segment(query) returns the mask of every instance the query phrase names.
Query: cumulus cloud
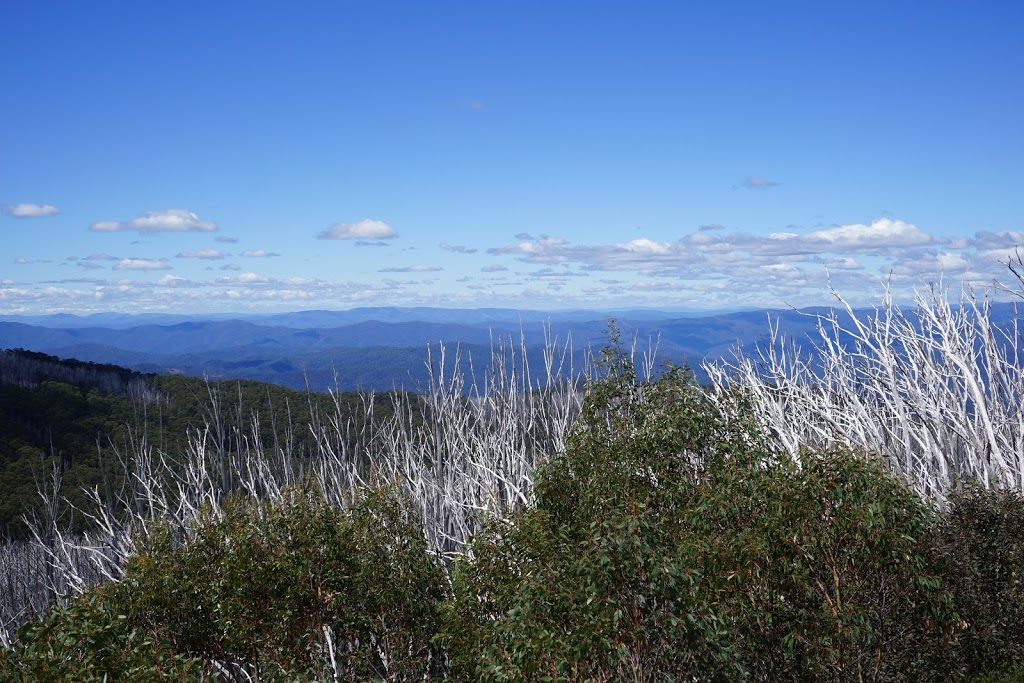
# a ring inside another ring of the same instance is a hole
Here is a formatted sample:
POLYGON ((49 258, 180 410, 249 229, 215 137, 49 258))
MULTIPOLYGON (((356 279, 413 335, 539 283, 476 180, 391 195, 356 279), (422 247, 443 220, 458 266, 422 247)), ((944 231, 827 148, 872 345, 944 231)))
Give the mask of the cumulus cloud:
POLYGON ((563 248, 566 243, 564 239, 555 237, 543 236, 535 239, 521 232, 516 239, 527 237, 515 244, 502 247, 488 248, 487 253, 494 255, 518 255, 523 262, 551 264, 561 263, 569 259, 563 248))
POLYGON ((176 255, 177 258, 192 258, 210 260, 217 260, 225 258, 227 255, 216 249, 201 249, 189 251, 181 252, 176 255))
POLYGON ((475 248, 470 248, 460 245, 451 245, 443 242, 438 245, 443 250, 459 253, 470 254, 476 253, 478 250, 475 248))
POLYGON ((230 286, 239 285, 253 286, 268 285, 272 282, 269 278, 252 272, 246 272, 234 277, 227 277, 214 280, 213 284, 230 286))
POLYGON ((417 265, 402 267, 391 267, 380 269, 376 272, 385 272, 404 273, 435 272, 440 271, 443 269, 435 266, 417 265))
POLYGON ((222 265, 219 270, 236 271, 241 270, 241 266, 233 263, 222 265))
POLYGON ((115 256, 109 255, 103 252, 99 253, 96 253, 88 255, 90 256, 83 257, 83 260, 92 261, 113 261, 120 260, 120 258, 115 256))
POLYGON ((32 262, 22 257, 18 257, 14 259, 14 263, 20 265, 28 264, 32 262))
POLYGON ((57 207, 47 204, 20 203, 12 204, 0 205, 0 211, 5 215, 17 218, 32 218, 52 216, 60 213, 57 207))
POLYGON ((631 252, 653 254, 668 254, 671 250, 671 245, 657 242, 644 238, 639 238, 626 243, 617 245, 621 249, 631 252))
MULTIPOLYGON (((883 278, 898 260, 949 242, 931 236, 911 223, 884 217, 867 225, 855 224, 836 226, 806 233, 784 232, 761 235, 717 229, 695 230, 672 243, 643 237, 610 244, 572 244, 558 238, 541 237, 487 250, 490 254, 515 258, 519 263, 570 266, 573 273, 615 272, 650 278, 641 290, 666 293, 674 290, 670 283, 686 283, 687 296, 716 287, 730 292, 734 300, 723 299, 714 305, 758 305, 767 298, 790 303, 807 293, 823 291, 828 270, 835 285, 862 291, 870 278, 883 278), (875 269, 871 274, 865 272, 869 265, 875 269)), ((614 281, 597 281, 605 287, 587 287, 595 297, 601 289, 605 297, 639 291, 633 279, 614 281)), ((962 270, 963 264, 948 257, 931 259, 919 263, 925 267, 940 266, 962 270)), ((531 279, 566 282, 564 275, 556 276, 556 269, 534 274, 531 279)), ((993 245, 1009 242, 1013 236, 977 237, 977 242, 993 245)), ((701 300, 702 305, 711 305, 711 299, 701 300)))
POLYGON ((913 282, 923 276, 962 275, 971 269, 972 265, 969 259, 962 254, 936 250, 927 250, 920 252, 905 253, 890 266, 890 270, 893 276, 913 282))
POLYGON ((113 266, 112 270, 134 270, 145 271, 168 270, 173 269, 166 261, 137 258, 127 258, 121 260, 113 266))
POLYGON ((721 224, 706 224, 699 226, 699 230, 704 231, 717 231, 724 230, 725 226, 721 224))
POLYGON ((750 189, 771 189, 780 186, 782 183, 757 176, 748 176, 743 183, 743 187, 750 189))
POLYGON ((227 243, 231 244, 240 242, 238 238, 226 236, 219 236, 215 238, 215 241, 222 243, 227 243))
POLYGON ((196 213, 183 209, 168 209, 160 211, 150 211, 127 221, 111 221, 95 222, 90 225, 90 230, 100 232, 136 231, 141 232, 186 232, 195 231, 204 232, 217 231, 216 223, 200 219, 196 213))
POLYGON ((856 224, 846 225, 831 229, 808 233, 796 238, 823 249, 848 250, 876 249, 882 247, 913 247, 933 244, 936 240, 922 231, 914 225, 900 220, 881 218, 870 225, 856 224))
POLYGON ((481 268, 480 271, 485 273, 504 272, 510 270, 506 267, 501 265, 489 265, 481 268))
POLYGON ((388 224, 379 220, 365 219, 354 223, 346 224, 336 224, 318 234, 317 239, 347 240, 354 239, 368 239, 372 240, 391 239, 398 237, 398 233, 388 224))
POLYGON ((687 235, 682 240, 688 248, 707 254, 742 253, 769 255, 802 255, 868 251, 879 252, 897 249, 919 247, 939 242, 913 224, 903 221, 884 218, 875 221, 869 225, 851 224, 808 233, 778 232, 763 237, 742 233, 712 234, 704 232, 687 235))
POLYGON ((181 277, 169 274, 164 276, 157 281, 157 284, 162 287, 194 287, 198 284, 181 277))
POLYGON ((257 258, 264 257, 273 257, 280 256, 280 253, 271 252, 261 249, 256 250, 246 250, 241 252, 240 256, 245 257, 253 257, 257 258))
POLYGON ((974 237, 966 242, 966 246, 972 247, 980 251, 1001 250, 1009 248, 1016 248, 1024 245, 1024 232, 1020 231, 1002 231, 998 232, 980 231, 975 233, 974 237))
POLYGON ((780 254, 807 254, 852 251, 880 251, 925 246, 938 241, 913 225, 899 220, 881 219, 869 225, 851 224, 802 234, 787 232, 779 232, 770 234, 767 241, 760 242, 761 249, 780 254))

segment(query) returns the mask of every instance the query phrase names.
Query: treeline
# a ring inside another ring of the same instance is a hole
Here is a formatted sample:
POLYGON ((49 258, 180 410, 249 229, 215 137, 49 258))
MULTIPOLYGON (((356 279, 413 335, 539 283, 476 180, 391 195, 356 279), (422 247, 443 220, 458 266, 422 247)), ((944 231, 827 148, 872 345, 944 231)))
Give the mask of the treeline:
POLYGON ((120 580, 93 589, 19 630, 17 642, 0 654, 0 671, 7 680, 148 681, 443 680, 466 681, 1018 681, 1024 673, 1024 500, 1019 492, 987 490, 965 483, 941 510, 918 495, 875 457, 846 450, 805 450, 793 458, 751 419, 743 392, 713 399, 682 370, 671 371, 650 382, 636 380, 632 363, 612 360, 604 378, 591 384, 563 454, 538 467, 533 502, 482 526, 460 558, 447 563, 428 545, 422 513, 394 481, 365 486, 340 507, 301 483, 270 500, 234 495, 187 527, 157 522, 144 533, 120 580))
POLYGON ((144 375, 116 365, 82 361, 75 359, 63 359, 43 353, 22 349, 8 349, 0 351, 0 385, 5 386, 15 385, 24 388, 35 388, 45 381, 54 381, 73 385, 84 390, 96 389, 103 393, 125 395, 139 402, 155 402, 158 397, 152 391, 150 384, 151 375, 144 375))

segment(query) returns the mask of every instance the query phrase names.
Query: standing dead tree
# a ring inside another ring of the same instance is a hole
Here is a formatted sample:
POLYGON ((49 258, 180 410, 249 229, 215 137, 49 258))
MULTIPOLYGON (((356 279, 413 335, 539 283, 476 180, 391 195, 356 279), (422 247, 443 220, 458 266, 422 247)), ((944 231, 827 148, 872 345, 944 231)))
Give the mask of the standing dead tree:
POLYGON ((705 364, 715 395, 722 397, 738 390, 749 396, 756 417, 785 450, 798 458, 801 447, 850 446, 882 455, 918 492, 941 501, 951 489, 973 480, 987 487, 1024 488, 1024 370, 1018 317, 1005 324, 993 323, 991 289, 979 293, 967 285, 953 301, 942 286, 932 286, 916 295, 915 304, 909 312, 897 305, 887 289, 881 303, 870 315, 857 314, 838 292, 832 291, 840 305, 829 314, 817 316, 816 334, 803 347, 784 337, 770 321, 768 340, 751 352, 738 352, 733 360, 705 364))

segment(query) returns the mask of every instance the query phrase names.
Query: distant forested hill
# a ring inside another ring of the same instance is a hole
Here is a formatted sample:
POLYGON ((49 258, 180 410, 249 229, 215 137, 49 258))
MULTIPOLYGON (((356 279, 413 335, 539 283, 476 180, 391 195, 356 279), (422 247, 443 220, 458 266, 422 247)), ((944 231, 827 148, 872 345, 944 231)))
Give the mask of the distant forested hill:
MULTIPOLYGON (((186 318, 182 316, 129 316, 110 314, 82 317, 64 315, 35 317, 0 316, 0 348, 26 348, 58 356, 121 366, 144 373, 181 374, 214 379, 251 379, 303 390, 425 391, 429 387, 428 347, 436 351, 442 342, 451 354, 458 348, 465 362, 471 360, 478 377, 485 371, 495 346, 514 347, 519 354, 525 349, 530 366, 540 374, 545 343, 575 353, 577 363, 586 352, 605 344, 608 319, 615 319, 624 339, 636 339, 641 350, 656 344, 659 358, 694 368, 701 382, 700 362, 731 356, 737 346, 749 349, 766 339, 769 317, 780 332, 799 344, 814 336, 818 316, 832 314, 830 309, 743 311, 701 316, 685 316, 677 312, 629 311, 607 314, 583 311, 546 312, 479 309, 378 308, 347 311, 311 311, 239 318, 186 318)), ((994 324, 1008 327, 1017 316, 1012 304, 994 304, 991 317, 994 324)), ((872 310, 859 310, 855 315, 866 318, 872 310)), ((835 314, 845 320, 845 310, 835 314)))

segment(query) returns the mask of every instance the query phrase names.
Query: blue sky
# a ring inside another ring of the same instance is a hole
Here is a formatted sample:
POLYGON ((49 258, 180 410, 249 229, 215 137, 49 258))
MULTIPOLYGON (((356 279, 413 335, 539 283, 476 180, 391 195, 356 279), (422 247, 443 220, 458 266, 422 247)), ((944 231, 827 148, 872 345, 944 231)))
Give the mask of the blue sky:
POLYGON ((1024 106, 1024 11, 1018 3, 375 2, 371 3, 150 2, 94 3, 0 0, 0 250, 0 313, 271 311, 387 305, 714 309, 827 303, 826 277, 854 303, 876 301, 887 278, 900 297, 936 279, 982 283, 1006 279, 1004 263, 1024 241, 1024 106))

